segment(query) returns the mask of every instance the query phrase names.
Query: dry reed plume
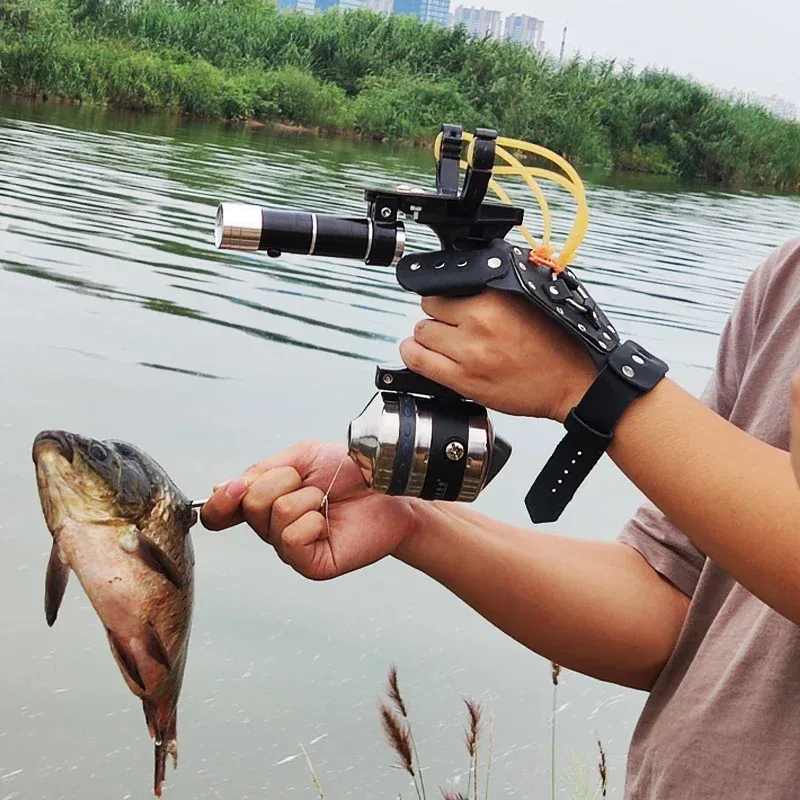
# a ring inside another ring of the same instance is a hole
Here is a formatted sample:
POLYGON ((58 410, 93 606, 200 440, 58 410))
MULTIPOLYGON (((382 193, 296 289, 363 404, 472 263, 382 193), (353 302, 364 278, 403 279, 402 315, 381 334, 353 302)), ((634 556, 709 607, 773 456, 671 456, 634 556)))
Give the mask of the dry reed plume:
POLYGON ((601 793, 604 799, 607 795, 607 789, 608 779, 607 770, 606 753, 598 736, 597 742, 599 750, 600 758, 598 765, 600 780, 601 793))
POLYGON ((468 712, 468 727, 465 733, 465 742, 470 758, 470 770, 467 791, 467 799, 470 795, 470 786, 473 786, 475 800, 477 800, 478 786, 478 751, 482 711, 480 704, 473 699, 469 698, 464 701, 468 712))

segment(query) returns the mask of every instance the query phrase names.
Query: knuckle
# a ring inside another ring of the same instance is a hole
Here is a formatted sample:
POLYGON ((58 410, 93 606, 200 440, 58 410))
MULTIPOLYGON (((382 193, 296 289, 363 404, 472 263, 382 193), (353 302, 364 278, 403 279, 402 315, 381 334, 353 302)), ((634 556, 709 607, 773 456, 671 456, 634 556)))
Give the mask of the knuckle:
POLYGON ((262 513, 265 509, 265 505, 262 498, 257 494, 253 492, 247 492, 241 500, 241 505, 243 513, 248 517, 262 513))
POLYGON ((288 495, 284 495, 277 498, 273 504, 273 516, 280 519, 284 519, 291 514, 293 506, 293 501, 288 495))
POLYGON ((425 361, 423 353, 419 348, 412 345, 406 345, 401 348, 401 355, 404 362, 413 372, 421 372, 425 367, 425 361))

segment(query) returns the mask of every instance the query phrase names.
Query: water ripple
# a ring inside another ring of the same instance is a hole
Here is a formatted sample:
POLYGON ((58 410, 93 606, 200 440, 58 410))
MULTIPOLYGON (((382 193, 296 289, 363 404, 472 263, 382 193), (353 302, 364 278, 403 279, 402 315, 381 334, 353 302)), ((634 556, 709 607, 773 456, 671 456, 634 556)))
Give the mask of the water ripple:
MULTIPOLYGON (((216 251, 211 241, 214 210, 221 199, 355 215, 364 213, 361 185, 400 180, 429 186, 433 179, 431 156, 341 145, 335 142, 267 136, 243 142, 238 132, 219 127, 212 138, 195 137, 187 127, 173 126, 168 134, 144 130, 89 129, 12 116, 0 119, 0 220, 2 224, 2 266, 9 271, 98 298, 138 303, 141 309, 182 316, 189 323, 224 325, 253 336, 357 358, 370 358, 376 351, 372 344, 397 340, 418 299, 399 288, 391 271, 345 260, 234 254, 216 251)), ((621 187, 588 183, 591 228, 574 266, 626 334, 657 326, 701 334, 717 334, 751 271, 771 249, 796 232, 800 206, 795 198, 740 193, 621 187)), ((555 236, 564 239, 574 211, 567 196, 552 196, 555 236)), ((429 229, 409 224, 411 249, 437 246, 429 229)), ((539 221, 532 209, 527 220, 535 233, 539 221)), ((515 188, 511 195, 526 203, 530 200, 515 188)))

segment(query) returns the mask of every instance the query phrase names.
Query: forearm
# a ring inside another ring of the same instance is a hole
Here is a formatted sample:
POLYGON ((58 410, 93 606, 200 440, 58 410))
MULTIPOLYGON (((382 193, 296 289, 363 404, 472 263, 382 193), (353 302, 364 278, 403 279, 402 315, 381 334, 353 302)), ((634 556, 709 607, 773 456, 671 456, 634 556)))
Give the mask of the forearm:
POLYGON ((702 552, 762 601, 796 623, 800 622, 800 496, 793 476, 788 453, 768 445, 738 429, 668 379, 663 381, 656 389, 633 404, 619 422, 609 455, 636 485, 702 552))
POLYGON ((672 651, 689 603, 684 595, 660 578, 635 551, 619 543, 576 540, 503 524, 461 507, 445 504, 419 502, 414 505, 415 523, 397 557, 438 581, 499 628, 535 652, 566 667, 605 680, 637 688, 649 688, 672 651))

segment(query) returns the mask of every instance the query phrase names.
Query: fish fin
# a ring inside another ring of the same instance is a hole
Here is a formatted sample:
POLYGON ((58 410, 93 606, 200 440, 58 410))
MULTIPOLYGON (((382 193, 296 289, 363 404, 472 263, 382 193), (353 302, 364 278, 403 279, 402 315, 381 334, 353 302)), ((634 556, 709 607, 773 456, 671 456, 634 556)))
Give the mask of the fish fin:
POLYGON ((143 640, 146 651, 151 658, 161 664, 167 671, 171 671, 171 664, 169 656, 155 626, 151 623, 147 623, 143 636, 143 640))
POLYGON ((136 553, 149 567, 165 576, 176 588, 181 589, 184 585, 184 581, 178 569, 172 561, 160 547, 148 539, 142 532, 137 530, 137 546, 136 553))
POLYGON ((45 607, 46 619, 48 626, 52 627, 55 622, 68 582, 70 571, 70 566, 61 560, 56 543, 54 541, 51 551, 46 573, 45 592, 45 607))
POLYGON ((143 680, 136 663, 135 658, 127 646, 111 630, 107 628, 107 633, 110 644, 119 664, 127 675, 142 691, 146 691, 146 687, 143 680))
POLYGON ((142 700, 143 709, 150 737, 154 739, 160 739, 155 707, 153 703, 146 699, 142 700))

